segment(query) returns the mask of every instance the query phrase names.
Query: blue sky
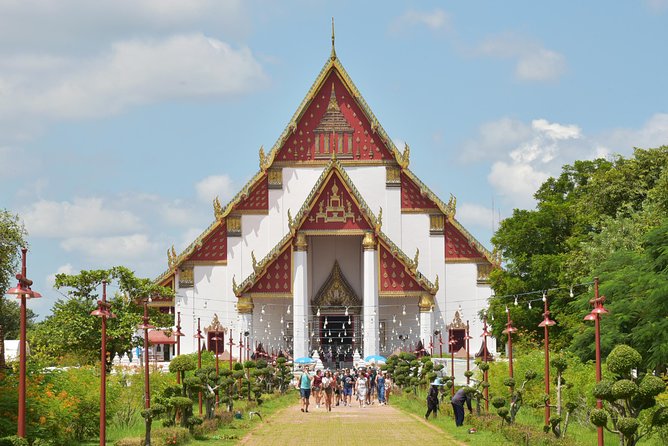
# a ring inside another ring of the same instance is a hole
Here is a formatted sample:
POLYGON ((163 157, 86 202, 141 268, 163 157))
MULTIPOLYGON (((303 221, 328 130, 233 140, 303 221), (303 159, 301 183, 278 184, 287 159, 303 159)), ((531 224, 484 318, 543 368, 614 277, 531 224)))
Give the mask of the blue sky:
POLYGON ((181 250, 212 221, 212 196, 227 200, 258 170, 258 149, 272 147, 330 54, 330 17, 335 17, 337 54, 387 132, 401 146, 407 141, 411 147, 411 169, 446 201, 451 192, 458 198, 457 218, 488 248, 493 225, 517 208, 532 208, 532 194, 540 183, 574 160, 631 153, 633 147, 654 147, 668 142, 668 95, 666 85, 668 0, 625 2, 474 2, 436 1, 379 2, 321 1, 119 0, 105 3, 80 0, 0 0, 0 165, 7 174, 0 176, 0 206, 22 215, 30 235, 29 274, 45 297, 29 304, 43 317, 59 295, 52 287, 53 274, 124 264, 143 276, 154 277, 166 268, 166 249, 173 244, 181 250))

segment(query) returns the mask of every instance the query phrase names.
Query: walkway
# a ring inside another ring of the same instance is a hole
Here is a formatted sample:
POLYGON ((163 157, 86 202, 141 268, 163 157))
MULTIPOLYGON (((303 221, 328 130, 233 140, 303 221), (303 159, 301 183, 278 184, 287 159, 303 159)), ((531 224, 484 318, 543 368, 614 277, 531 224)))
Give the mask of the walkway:
POLYGON ((309 413, 300 413, 300 407, 297 403, 273 416, 240 441, 239 445, 250 446, 283 445, 316 446, 340 445, 389 446, 404 444, 449 445, 460 445, 464 444, 453 439, 439 428, 416 416, 412 416, 390 406, 382 406, 374 405, 366 408, 352 407, 333 407, 331 412, 327 412, 323 409, 316 409, 314 403, 310 407, 309 413))

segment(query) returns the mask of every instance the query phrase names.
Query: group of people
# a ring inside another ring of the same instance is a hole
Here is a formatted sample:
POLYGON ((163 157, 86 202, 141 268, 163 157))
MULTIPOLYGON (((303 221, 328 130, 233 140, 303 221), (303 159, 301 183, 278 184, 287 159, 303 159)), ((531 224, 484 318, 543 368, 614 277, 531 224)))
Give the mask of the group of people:
POLYGON ((385 372, 373 367, 362 367, 358 369, 343 369, 334 371, 328 370, 316 370, 314 374, 309 371, 309 367, 305 367, 295 385, 300 390, 301 404, 301 412, 308 412, 311 394, 314 396, 316 408, 323 408, 328 411, 332 411, 332 406, 353 406, 353 397, 361 409, 373 404, 377 401, 380 406, 388 404, 393 384, 390 376, 385 372))

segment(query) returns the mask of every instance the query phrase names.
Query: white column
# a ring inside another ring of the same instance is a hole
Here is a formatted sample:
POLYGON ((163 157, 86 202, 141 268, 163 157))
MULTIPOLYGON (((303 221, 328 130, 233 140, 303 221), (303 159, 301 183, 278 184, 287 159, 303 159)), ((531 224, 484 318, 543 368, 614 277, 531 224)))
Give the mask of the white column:
POLYGON ((363 356, 376 355, 380 354, 379 347, 379 310, 378 305, 379 301, 378 292, 378 267, 377 244, 375 236, 372 232, 367 232, 363 240, 363 315, 364 327, 363 334, 364 352, 363 356))
POLYGON ((310 356, 308 350, 308 342, 309 338, 308 327, 308 315, 309 309, 308 288, 307 251, 308 245, 305 233, 298 232, 294 241, 293 262, 294 271, 293 278, 293 356, 295 359, 303 357, 310 356))
MULTIPOLYGON (((425 349, 429 351, 429 343, 434 330, 434 296, 428 293, 426 293, 421 296, 418 304, 418 308, 420 313, 420 338, 425 349)), ((437 340, 434 338, 434 345, 437 346, 437 340)))

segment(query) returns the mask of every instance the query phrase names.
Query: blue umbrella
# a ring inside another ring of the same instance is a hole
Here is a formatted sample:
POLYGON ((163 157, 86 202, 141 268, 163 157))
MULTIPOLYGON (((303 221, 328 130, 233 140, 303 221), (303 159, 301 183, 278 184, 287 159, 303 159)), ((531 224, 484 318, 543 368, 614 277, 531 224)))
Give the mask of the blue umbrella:
POLYGON ((294 363, 297 364, 307 364, 314 363, 315 361, 315 360, 309 357, 302 357, 294 360, 294 363))
POLYGON ((380 355, 371 355, 364 358, 364 359, 366 363, 386 363, 386 358, 380 355))

